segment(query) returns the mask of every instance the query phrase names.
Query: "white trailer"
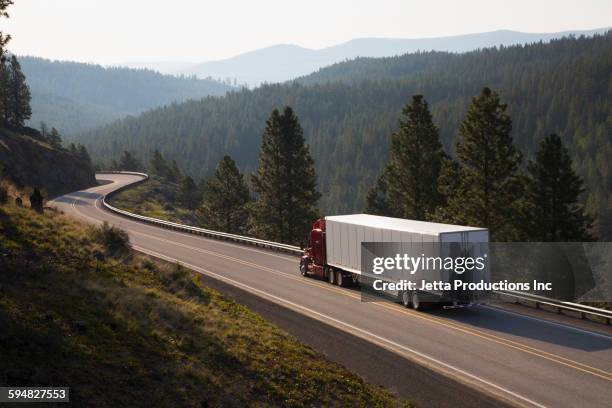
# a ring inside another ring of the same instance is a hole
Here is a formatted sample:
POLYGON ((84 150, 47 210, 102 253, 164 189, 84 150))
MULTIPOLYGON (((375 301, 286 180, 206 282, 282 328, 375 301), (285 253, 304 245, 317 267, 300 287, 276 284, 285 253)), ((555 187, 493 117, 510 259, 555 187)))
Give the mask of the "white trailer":
MULTIPOLYGON (((377 243, 392 242, 401 243, 401 247, 415 256, 422 254, 428 256, 448 256, 448 248, 455 244, 464 249, 473 251, 468 255, 477 257, 482 254, 483 248, 482 243, 488 243, 488 229, 428 222, 362 214, 325 217, 325 250, 326 266, 341 274, 343 278, 351 278, 357 282, 364 281, 361 249, 363 243, 377 243)), ((424 300, 432 296, 450 301, 459 307, 458 299, 441 290, 417 291, 402 291, 392 290, 387 291, 401 299, 404 304, 412 304, 417 310, 424 300)), ((428 271, 427 276, 418 270, 417 275, 426 280, 450 280, 449 271, 439 270, 434 272, 428 271)))

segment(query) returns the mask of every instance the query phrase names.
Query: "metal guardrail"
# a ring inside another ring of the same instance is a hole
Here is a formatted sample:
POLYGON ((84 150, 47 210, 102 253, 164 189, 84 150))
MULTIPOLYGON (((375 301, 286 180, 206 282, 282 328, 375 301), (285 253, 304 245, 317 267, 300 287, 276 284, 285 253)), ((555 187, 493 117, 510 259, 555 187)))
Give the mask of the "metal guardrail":
POLYGON ((117 208, 108 203, 107 199, 126 189, 147 181, 149 177, 147 174, 134 172, 109 172, 98 172, 104 174, 129 174, 141 176, 142 180, 121 187, 104 196, 102 202, 104 207, 114 213, 143 222, 161 227, 216 239, 224 240, 254 246, 265 248, 296 255, 300 255, 304 252, 300 247, 268 241, 260 239, 205 229, 172 222, 136 214, 117 208))
POLYGON ((604 320, 606 324, 610 324, 612 320, 612 310, 603 309, 577 303, 560 301, 533 294, 515 291, 495 291, 496 294, 513 298, 516 303, 526 302, 527 303, 532 303, 538 310, 542 306, 546 306, 555 309, 558 314, 563 314, 564 311, 574 312, 580 315, 580 319, 586 319, 587 316, 595 316, 604 320))
MULTIPOLYGON (((140 215, 116 208, 108 203, 107 199, 126 189, 146 181, 150 178, 147 173, 114 171, 97 172, 103 174, 128 174, 142 176, 141 180, 121 187, 104 196, 102 202, 105 208, 114 213, 133 219, 165 228, 189 233, 216 239, 232 241, 237 243, 265 248, 296 255, 302 255, 303 251, 300 247, 263 240, 259 239, 200 228, 140 215)), ((559 314, 567 311, 579 313, 583 320, 588 316, 594 316, 604 319, 606 324, 610 324, 612 317, 612 311, 570 302, 564 302, 536 295, 515 291, 494 291, 497 295, 513 298, 516 303, 526 302, 533 303, 536 308, 547 306, 556 309, 559 314)))

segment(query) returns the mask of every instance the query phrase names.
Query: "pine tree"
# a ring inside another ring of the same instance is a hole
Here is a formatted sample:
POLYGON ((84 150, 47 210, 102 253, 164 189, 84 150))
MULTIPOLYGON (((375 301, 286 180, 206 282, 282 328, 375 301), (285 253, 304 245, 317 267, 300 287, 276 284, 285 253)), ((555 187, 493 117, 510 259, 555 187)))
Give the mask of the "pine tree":
POLYGON ((78 151, 78 155, 84 159, 84 160, 90 164, 92 163, 91 158, 85 146, 81 144, 80 143, 77 147, 78 151))
POLYGON ((10 73, 9 96, 9 102, 10 108, 9 117, 9 121, 12 125, 20 127, 23 126, 26 120, 30 119, 31 115, 31 109, 30 104, 31 96, 29 88, 26 82, 25 76, 21 70, 21 67, 16 57, 13 54, 10 61, 10 73))
POLYGON ((387 167, 377 180, 375 185, 369 189, 366 195, 365 212, 369 214, 385 216, 399 216, 399 214, 395 214, 389 203, 389 197, 386 179, 386 175, 387 167))
POLYGON ((433 121, 428 105, 422 95, 414 95, 411 102, 404 107, 399 124, 399 130, 391 136, 391 146, 390 159, 383 174, 377 183, 377 189, 372 191, 370 197, 370 205, 386 207, 387 215, 419 220, 424 220, 430 218, 434 210, 444 201, 437 188, 437 182, 440 172, 442 161, 446 156, 440 143, 439 132, 433 121), (386 198, 382 200, 377 191, 386 190, 386 198))
POLYGON ((168 170, 166 176, 167 180, 171 182, 176 183, 180 181, 182 177, 182 173, 179 168, 177 162, 173 159, 172 161, 168 167, 168 170))
POLYGON ((207 181, 205 191, 205 198, 199 212, 200 212, 203 223, 206 228, 237 234, 243 234, 246 232, 248 217, 249 190, 246 184, 244 177, 240 172, 234 161, 231 157, 226 155, 221 160, 213 176, 207 181))
POLYGON ((317 204, 321 194, 316 189, 316 176, 313 162, 308 147, 305 143, 302 129, 296 116, 290 107, 286 107, 281 115, 275 108, 267 122, 262 139, 258 170, 252 177, 253 188, 257 194, 257 200, 253 207, 253 231, 262 238, 287 243, 300 243, 318 215, 317 204))
POLYGON ((460 171, 456 193, 449 198, 449 204, 446 213, 450 218, 445 221, 489 228, 490 240, 508 240, 516 237, 516 228, 518 221, 518 205, 521 192, 521 178, 519 174, 519 168, 522 158, 521 154, 514 146, 511 134, 512 124, 510 116, 506 112, 507 105, 501 102, 499 95, 488 88, 484 88, 479 96, 473 98, 466 117, 460 127, 456 150, 460 165, 460 171))
POLYGON ((149 171, 150 171, 152 175, 156 175, 162 177, 166 177, 168 173, 168 166, 166 162, 161 154, 158 149, 155 149, 152 155, 150 162, 150 167, 149 171))
POLYGON ((39 189, 34 187, 34 191, 30 197, 30 205, 32 209, 40 213, 44 212, 43 211, 43 201, 44 199, 39 189))
POLYGON ((43 121, 41 121, 40 124, 40 132, 43 139, 46 139, 48 136, 49 130, 47 124, 43 121))
POLYGON ((437 187, 440 194, 444 199, 444 204, 439 206, 434 212, 431 218, 431 221, 442 222, 455 222, 455 218, 450 207, 446 205, 453 197, 457 196, 459 189, 459 181, 461 177, 461 166, 457 161, 450 157, 446 157, 442 161, 440 172, 437 182, 437 187))
POLYGON ((47 136, 47 140, 50 145, 55 148, 61 148, 62 146, 62 140, 61 136, 58 131, 55 127, 53 127, 50 132, 47 136))
MULTIPOLYGON (((10 73, 9 68, 6 64, 6 46, 12 37, 0 31, 0 120, 9 123, 10 113, 10 73)), ((0 0, 0 18, 4 17, 8 18, 9 16, 6 10, 9 6, 13 4, 13 0, 0 0)))
POLYGON ((8 124, 10 119, 11 105, 10 90, 11 84, 11 80, 10 69, 6 62, 0 59, 0 120, 8 124))
POLYGON ((125 150, 122 155, 117 166, 119 171, 140 171, 142 167, 139 160, 135 157, 129 152, 129 151, 125 150))
POLYGON ((579 198, 584 191, 583 181, 574 171, 572 167, 572 160, 567 149, 563 145, 559 135, 552 134, 541 141, 534 161, 529 161, 526 194, 526 233, 530 240, 539 242, 572 241, 589 241, 594 239, 590 232, 593 219, 585 213, 584 206, 580 203, 579 198))
POLYGON ((178 193, 178 199, 179 203, 185 208, 191 210, 195 210, 199 206, 201 199, 201 195, 199 190, 192 177, 186 176, 182 178, 178 193))
MULTIPOLYGON (((5 48, 11 38, 10 36, 0 32, 0 61, 4 63, 5 54, 6 50, 5 48)), ((3 17, 8 18, 9 16, 6 10, 9 6, 13 4, 13 0, 0 0, 0 18, 3 17)))

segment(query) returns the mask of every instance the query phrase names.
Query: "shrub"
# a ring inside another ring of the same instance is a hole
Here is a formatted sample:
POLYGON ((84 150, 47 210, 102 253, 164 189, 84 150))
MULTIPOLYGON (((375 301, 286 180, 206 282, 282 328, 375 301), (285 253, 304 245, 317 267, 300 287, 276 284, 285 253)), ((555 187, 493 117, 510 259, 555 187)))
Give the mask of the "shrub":
POLYGON ((30 197, 30 204, 32 209, 40 213, 44 212, 43 211, 43 197, 38 188, 35 188, 34 191, 30 197))
POLYGON ((0 186, 0 204, 3 204, 7 202, 8 198, 8 193, 7 189, 3 186, 0 186))
POLYGON ((94 240, 104 246, 107 252, 112 255, 125 255, 130 253, 130 243, 128 234, 123 230, 109 224, 105 221, 101 226, 94 229, 94 240))
POLYGON ((158 272, 159 279, 164 286, 166 290, 176 295, 181 298, 198 298, 200 301, 209 302, 209 296, 207 292, 203 291, 201 287, 197 284, 198 279, 194 274, 178 263, 164 268, 158 272))

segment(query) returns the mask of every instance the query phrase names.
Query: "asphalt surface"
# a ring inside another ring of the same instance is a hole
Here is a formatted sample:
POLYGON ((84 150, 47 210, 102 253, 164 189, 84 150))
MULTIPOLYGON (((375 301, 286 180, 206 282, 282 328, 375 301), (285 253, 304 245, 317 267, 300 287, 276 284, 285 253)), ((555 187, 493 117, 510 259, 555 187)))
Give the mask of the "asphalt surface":
POLYGON ((130 220, 103 210, 101 200, 104 194, 138 180, 138 175, 104 174, 97 177, 111 183, 58 197, 51 203, 69 214, 93 223, 108 221, 126 230, 135 249, 168 261, 176 261, 209 277, 208 284, 227 293, 321 352, 377 385, 382 385, 422 406, 468 407, 513 405, 517 406, 584 407, 612 407, 612 334, 591 329, 583 324, 578 327, 534 315, 526 315, 485 306, 459 310, 416 312, 388 302, 363 302, 357 289, 334 287, 325 282, 300 276, 296 257, 164 229, 130 220))

